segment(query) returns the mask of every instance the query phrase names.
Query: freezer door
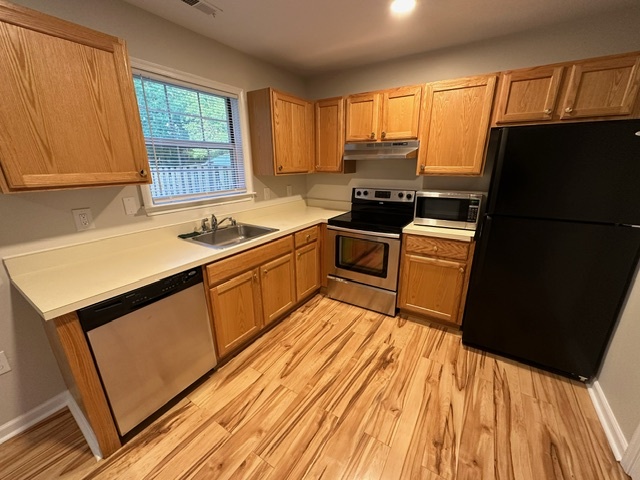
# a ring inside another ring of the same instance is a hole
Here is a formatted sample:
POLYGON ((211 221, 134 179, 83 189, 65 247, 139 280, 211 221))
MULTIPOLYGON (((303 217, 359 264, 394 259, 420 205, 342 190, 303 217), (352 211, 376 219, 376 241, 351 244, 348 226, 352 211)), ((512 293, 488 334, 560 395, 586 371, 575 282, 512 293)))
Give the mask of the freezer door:
POLYGON ((640 189, 637 184, 640 177, 640 120, 595 122, 555 125, 540 125, 503 128, 492 131, 489 154, 496 160, 487 210, 489 214, 607 223, 640 224, 640 189))
POLYGON ((464 343, 575 377, 592 377, 597 371, 635 269, 640 248, 640 229, 589 224, 493 217, 487 217, 476 251, 462 328, 464 343))

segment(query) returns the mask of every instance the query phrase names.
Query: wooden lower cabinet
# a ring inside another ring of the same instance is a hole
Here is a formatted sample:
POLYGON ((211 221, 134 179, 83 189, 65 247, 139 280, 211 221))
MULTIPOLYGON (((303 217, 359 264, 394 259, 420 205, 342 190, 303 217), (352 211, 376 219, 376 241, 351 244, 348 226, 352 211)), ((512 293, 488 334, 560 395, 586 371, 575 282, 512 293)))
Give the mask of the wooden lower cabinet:
POLYGON ((253 269, 237 276, 221 284, 210 289, 210 296, 218 355, 222 357, 259 333, 263 325, 262 304, 257 269, 253 269))
POLYGON ((318 242, 317 241, 296 249, 296 299, 300 300, 310 295, 320 288, 320 258, 318 242))
POLYGON ((237 351, 261 333, 267 327, 285 315, 320 288, 320 269, 319 226, 313 226, 269 243, 207 265, 205 278, 210 292, 209 301, 214 333, 218 356, 223 358, 237 351))
POLYGON ((281 316, 296 303, 295 284, 295 278, 292 254, 287 254, 268 263, 260 267, 260 281, 262 297, 264 317, 264 324, 268 325, 281 316))
POLYGON ((400 310, 449 324, 460 325, 466 294, 473 250, 473 243, 412 235, 405 235, 403 246, 399 302, 400 310))

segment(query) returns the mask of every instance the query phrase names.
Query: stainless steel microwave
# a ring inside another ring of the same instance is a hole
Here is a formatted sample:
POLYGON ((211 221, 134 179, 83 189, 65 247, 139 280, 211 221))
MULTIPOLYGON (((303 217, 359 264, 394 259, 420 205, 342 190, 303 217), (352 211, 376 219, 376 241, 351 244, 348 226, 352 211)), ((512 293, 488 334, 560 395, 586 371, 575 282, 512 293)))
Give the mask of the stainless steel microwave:
POLYGON ((417 191, 414 218, 414 225, 422 225, 475 230, 477 226, 482 203, 483 195, 478 193, 446 191, 417 191))

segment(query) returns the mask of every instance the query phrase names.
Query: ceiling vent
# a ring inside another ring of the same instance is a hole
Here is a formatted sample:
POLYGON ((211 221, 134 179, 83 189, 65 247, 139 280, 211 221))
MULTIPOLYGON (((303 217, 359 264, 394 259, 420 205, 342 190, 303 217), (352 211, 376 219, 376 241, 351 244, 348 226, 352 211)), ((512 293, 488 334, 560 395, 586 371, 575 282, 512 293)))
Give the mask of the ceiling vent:
POLYGON ((215 17, 218 12, 222 12, 222 9, 210 3, 203 0, 180 0, 184 3, 199 10, 204 13, 215 17))

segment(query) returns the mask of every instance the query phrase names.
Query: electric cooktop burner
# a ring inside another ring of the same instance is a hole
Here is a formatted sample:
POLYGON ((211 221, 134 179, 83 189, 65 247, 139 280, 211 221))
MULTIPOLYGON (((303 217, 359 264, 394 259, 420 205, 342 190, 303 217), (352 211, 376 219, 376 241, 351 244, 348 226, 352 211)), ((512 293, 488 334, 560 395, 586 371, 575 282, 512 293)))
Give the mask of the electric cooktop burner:
POLYGON ((328 224, 338 227, 374 232, 400 234, 403 228, 413 220, 415 201, 415 191, 409 190, 363 188, 359 187, 352 190, 352 208, 350 212, 328 219, 328 224))

